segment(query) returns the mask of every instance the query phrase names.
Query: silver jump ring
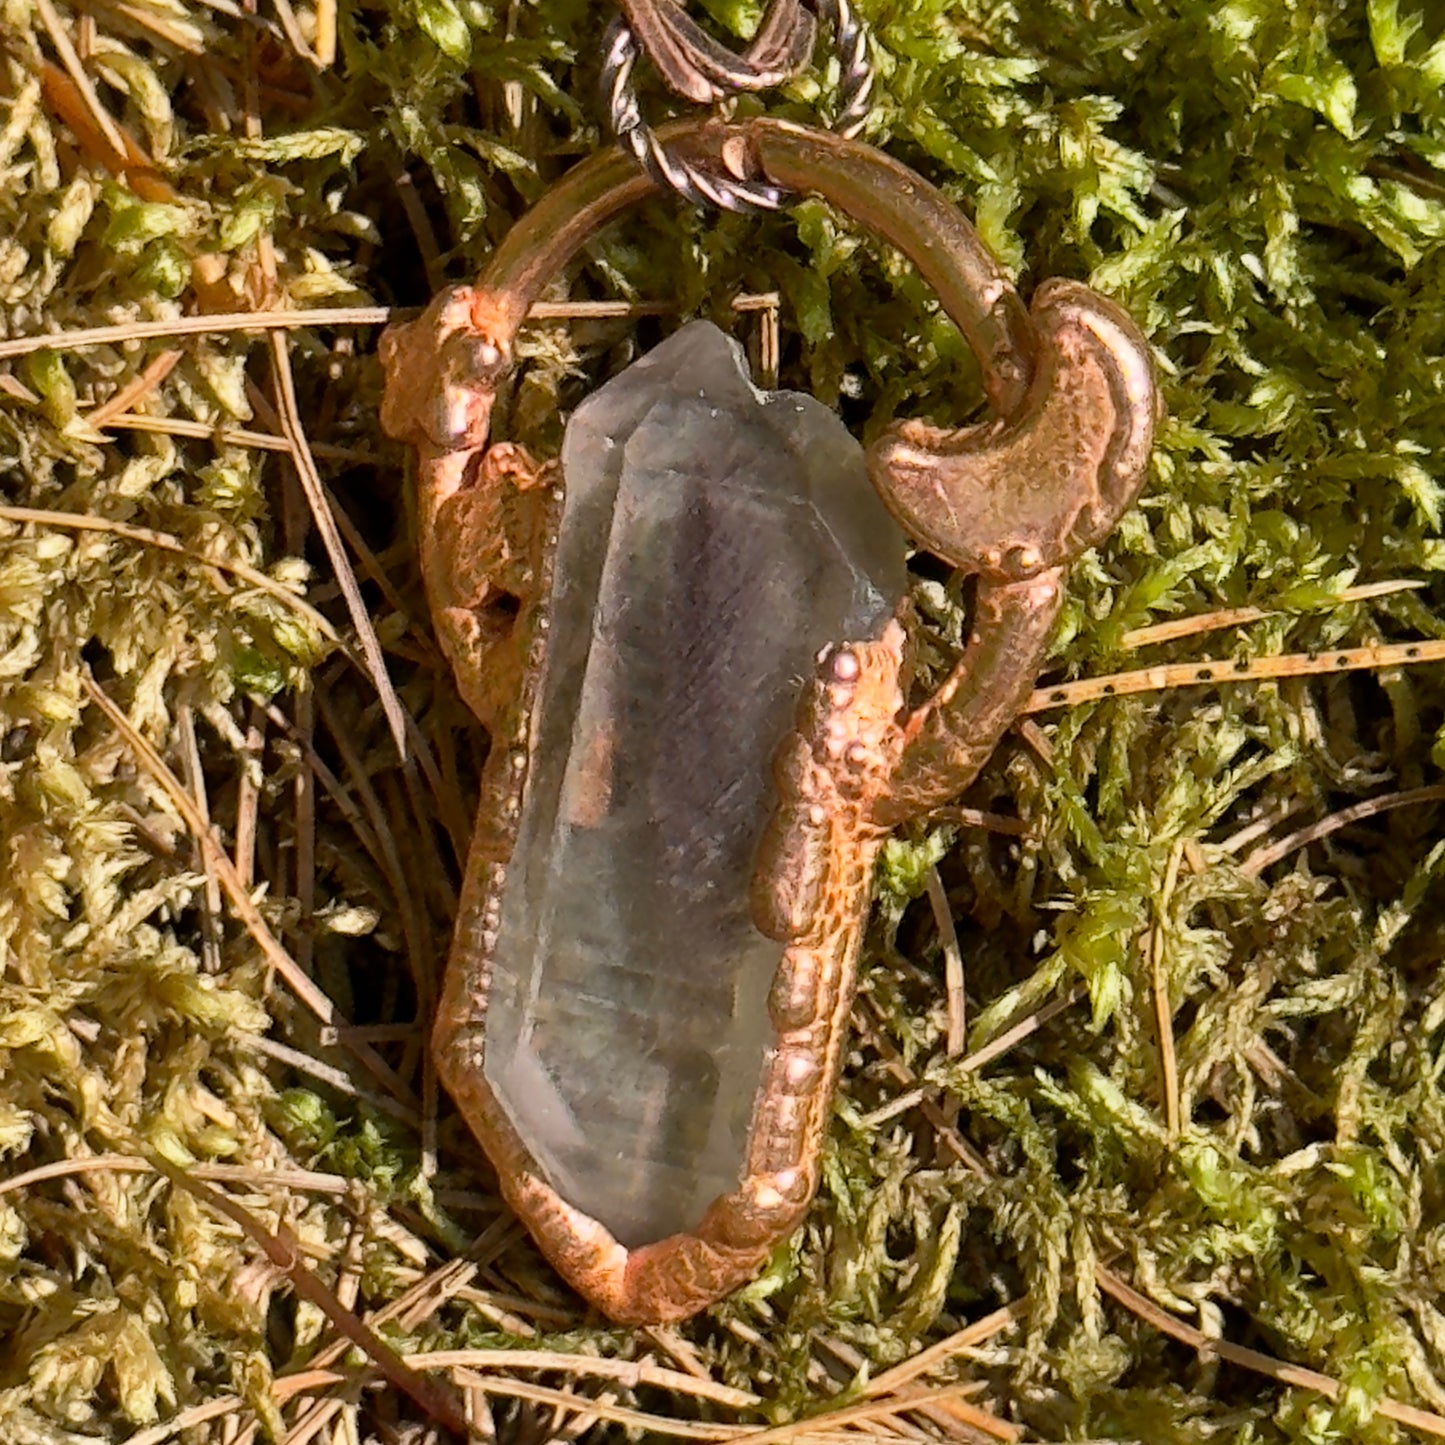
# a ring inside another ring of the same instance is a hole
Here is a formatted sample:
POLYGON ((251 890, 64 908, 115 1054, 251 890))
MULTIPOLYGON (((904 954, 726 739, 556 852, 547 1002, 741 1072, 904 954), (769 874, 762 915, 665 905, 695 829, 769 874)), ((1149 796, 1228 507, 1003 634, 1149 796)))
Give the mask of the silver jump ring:
MULTIPOLYGON (((729 175, 694 163, 661 143, 642 116, 632 76, 640 49, 627 22, 619 16, 607 30, 601 78, 605 106, 614 136, 658 185, 669 187, 697 205, 745 213, 770 212, 780 209, 788 197, 785 189, 762 180, 729 175)), ((848 0, 808 0, 809 7, 831 26, 840 69, 837 112, 832 128, 843 137, 851 137, 861 128, 869 112, 874 78, 868 33, 848 0)))

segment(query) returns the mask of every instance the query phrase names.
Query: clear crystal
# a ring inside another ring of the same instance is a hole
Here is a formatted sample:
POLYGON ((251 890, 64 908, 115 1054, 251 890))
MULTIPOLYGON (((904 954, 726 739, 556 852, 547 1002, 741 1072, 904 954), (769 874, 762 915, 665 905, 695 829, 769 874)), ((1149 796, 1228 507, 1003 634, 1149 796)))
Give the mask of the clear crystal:
POLYGON ((556 1190, 631 1247, 695 1227, 711 1200, 737 1186, 769 1031, 765 999, 782 949, 751 926, 747 894, 755 850, 772 805, 771 756, 792 723, 800 683, 824 643, 875 636, 904 588, 902 537, 868 484, 861 449, 833 413, 805 394, 758 392, 746 378, 740 350, 709 322, 692 322, 588 399, 568 424, 562 457, 567 497, 558 550, 547 671, 519 837, 507 879, 486 1023, 485 1076, 556 1190))

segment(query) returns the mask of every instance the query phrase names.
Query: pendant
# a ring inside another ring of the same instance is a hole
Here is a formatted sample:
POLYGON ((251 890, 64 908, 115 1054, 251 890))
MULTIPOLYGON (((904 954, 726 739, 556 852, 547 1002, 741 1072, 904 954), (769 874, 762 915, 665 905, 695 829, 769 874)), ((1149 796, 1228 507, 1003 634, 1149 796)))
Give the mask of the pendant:
POLYGON ((877 851, 892 828, 952 800, 975 776, 1032 688, 1061 603, 1063 568, 1110 530, 1142 486, 1158 407, 1148 346, 1123 311, 1079 283, 1045 282, 1027 310, 964 216, 928 183, 870 146, 806 127, 765 119, 677 123, 658 137, 699 171, 818 196, 906 253, 975 351, 995 418, 958 431, 905 422, 864 454, 835 417, 810 397, 754 390, 733 344, 707 323, 691 323, 597 392, 571 418, 559 461, 488 439, 492 403, 531 305, 592 234, 656 186, 618 151, 584 160, 514 227, 475 286, 454 287, 383 338, 385 429, 416 448, 421 565, 439 641, 492 742, 433 1039, 438 1074, 496 1167, 502 1192, 562 1276, 616 1321, 682 1320, 747 1281, 808 1209, 841 1058, 877 851), (912 707, 903 537, 978 578, 972 636, 944 685, 912 707))

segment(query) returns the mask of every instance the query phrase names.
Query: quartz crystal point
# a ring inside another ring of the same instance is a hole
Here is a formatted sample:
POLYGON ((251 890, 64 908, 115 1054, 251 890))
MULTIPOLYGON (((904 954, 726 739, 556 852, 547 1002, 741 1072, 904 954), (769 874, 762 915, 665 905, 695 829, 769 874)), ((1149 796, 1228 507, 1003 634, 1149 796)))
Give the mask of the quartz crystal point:
POLYGON ((692 322, 592 396, 570 420, 563 449, 566 500, 556 563, 549 652, 519 833, 505 888, 488 1005, 484 1068, 488 1082, 557 1192, 632 1247, 695 1227, 711 1201, 739 1184, 750 1118, 771 1033, 765 1000, 782 948, 752 927, 747 894, 755 851, 773 803, 770 758, 791 724, 801 681, 826 642, 875 637, 904 589, 903 539, 868 484, 861 449, 832 412, 805 394, 757 392, 745 376, 740 350, 710 323, 692 322))

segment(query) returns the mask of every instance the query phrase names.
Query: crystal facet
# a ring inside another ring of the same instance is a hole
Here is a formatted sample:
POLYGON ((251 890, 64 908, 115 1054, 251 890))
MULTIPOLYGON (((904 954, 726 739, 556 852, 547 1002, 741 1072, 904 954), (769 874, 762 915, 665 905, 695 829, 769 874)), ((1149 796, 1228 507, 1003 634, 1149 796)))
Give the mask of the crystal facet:
POLYGON ((875 636, 904 588, 903 539, 868 485, 861 449, 833 413, 805 394, 757 392, 745 377, 740 350, 709 322, 691 323, 588 399, 568 424, 562 456, 567 495, 557 554, 548 660, 518 841, 507 876, 489 996, 484 1067, 488 1082, 560 1196, 601 1221, 629 1248, 695 1227, 711 1200, 737 1186, 770 1029, 765 998, 782 949, 752 927, 747 897, 755 850, 772 805, 771 755, 791 724, 800 682, 826 642, 875 636))

